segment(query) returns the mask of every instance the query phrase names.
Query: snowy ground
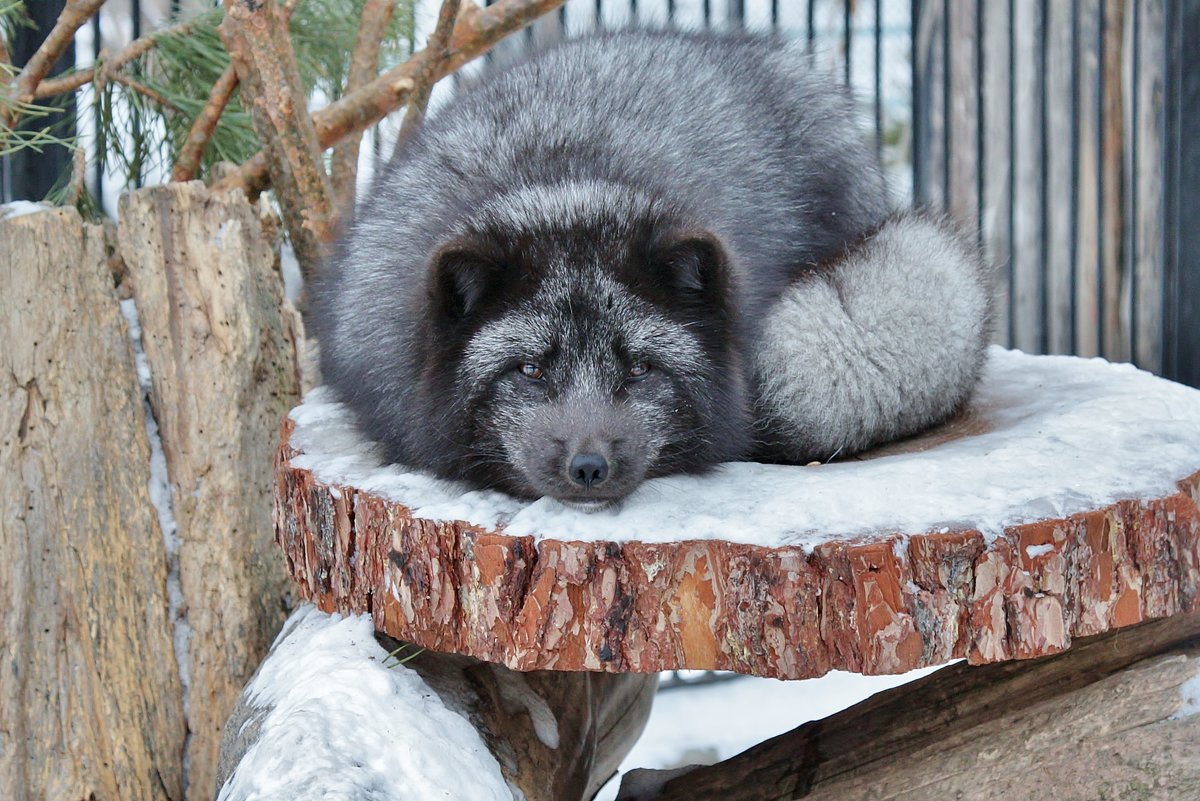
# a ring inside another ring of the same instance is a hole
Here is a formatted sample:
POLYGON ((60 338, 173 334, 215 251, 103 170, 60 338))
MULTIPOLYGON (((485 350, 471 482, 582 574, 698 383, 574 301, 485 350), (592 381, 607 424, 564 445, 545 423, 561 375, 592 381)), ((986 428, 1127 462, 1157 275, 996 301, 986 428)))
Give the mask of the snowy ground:
MULTIPOLYGON (((836 671, 818 679, 791 681, 746 677, 699 686, 677 688, 659 692, 647 730, 621 766, 621 772, 634 768, 671 768, 691 764, 710 764, 733 756, 758 743, 810 721, 826 717, 859 702, 876 693, 926 675, 937 668, 928 668, 897 676, 866 676, 836 671)), ((596 801, 615 800, 619 778, 604 786, 596 801)))

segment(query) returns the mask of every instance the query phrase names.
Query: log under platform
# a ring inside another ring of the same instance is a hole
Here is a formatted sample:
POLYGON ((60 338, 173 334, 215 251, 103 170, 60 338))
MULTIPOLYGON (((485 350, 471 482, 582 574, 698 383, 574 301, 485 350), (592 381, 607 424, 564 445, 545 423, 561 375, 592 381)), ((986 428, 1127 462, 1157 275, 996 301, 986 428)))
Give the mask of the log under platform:
POLYGON ((347 410, 318 389, 286 420, 276 462, 276 536, 301 595, 326 611, 369 612, 380 632, 434 651, 463 654, 519 670, 651 672, 669 669, 719 669, 789 679, 819 676, 833 668, 880 675, 965 658, 974 665, 1061 653, 1077 638, 1200 609, 1200 393, 1130 368, 1097 360, 1030 356, 993 348, 981 389, 965 414, 941 429, 860 458, 811 467, 734 464, 702 476, 651 480, 615 512, 581 514, 546 498, 532 503, 435 480, 383 462, 356 432, 347 410))

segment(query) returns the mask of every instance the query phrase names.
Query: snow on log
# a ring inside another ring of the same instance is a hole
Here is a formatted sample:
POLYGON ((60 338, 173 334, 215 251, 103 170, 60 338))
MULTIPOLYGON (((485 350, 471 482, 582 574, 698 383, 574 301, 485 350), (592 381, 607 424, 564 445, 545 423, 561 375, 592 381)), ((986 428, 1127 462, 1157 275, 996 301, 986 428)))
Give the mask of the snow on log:
POLYGON ((553 672, 520 673, 466 657, 405 649, 394 656, 377 642, 369 615, 340 616, 303 605, 294 612, 241 697, 225 729, 218 772, 218 801, 295 801, 299 799, 368 798, 378 801, 419 801, 439 799, 562 801, 589 800, 611 775, 645 726, 658 677, 654 676, 553 672))
POLYGON ((1200 608, 1200 392, 1125 366, 1067 357, 1035 357, 995 348, 972 407, 948 426, 856 460, 810 467, 732 463, 704 477, 680 476, 650 481, 615 511, 586 515, 547 499, 527 502, 434 479, 399 466, 382 464, 375 448, 355 431, 348 412, 319 388, 286 421, 276 466, 276 537, 303 595, 327 610, 371 613, 379 630, 430 649, 465 654, 524 670, 654 671, 679 668, 722 669, 783 678, 811 678, 832 669, 891 674, 964 656, 977 664, 1058 653, 1079 637, 1200 608))

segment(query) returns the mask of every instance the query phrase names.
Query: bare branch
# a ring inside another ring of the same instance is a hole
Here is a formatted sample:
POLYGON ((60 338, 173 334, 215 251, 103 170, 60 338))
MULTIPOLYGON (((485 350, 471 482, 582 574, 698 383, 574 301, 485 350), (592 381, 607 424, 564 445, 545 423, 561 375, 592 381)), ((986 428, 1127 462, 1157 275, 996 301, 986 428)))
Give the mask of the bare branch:
POLYGON ((38 86, 73 40, 76 31, 90 20, 106 0, 69 0, 50 32, 34 54, 25 65, 15 80, 16 96, 20 101, 29 102, 35 99, 38 86))
POLYGON ((415 87, 408 102, 400 138, 397 146, 411 135, 422 123, 433 86, 445 72, 445 64, 449 58, 448 48, 458 14, 460 4, 460 0, 443 0, 434 32, 429 38, 425 50, 429 54, 414 77, 415 87))
POLYGON ((37 50, 20 71, 9 81, 7 86, 0 87, 0 95, 6 95, 17 102, 5 104, 6 108, 0 110, 0 146, 6 137, 1 131, 14 128, 20 116, 19 104, 31 103, 36 97, 37 88, 73 39, 75 32, 93 16, 106 0, 69 0, 52 29, 37 50))
MULTIPOLYGON (((423 49, 404 63, 385 72, 368 85, 315 113, 312 121, 321 147, 328 147, 375 124, 406 103, 415 85, 414 76, 429 55, 423 49)), ((538 17, 560 6, 565 0, 502 0, 482 10, 471 1, 462 9, 456 23, 450 49, 450 58, 441 66, 439 78, 483 54, 507 35, 520 29, 538 17)), ((240 188, 252 194, 269 186, 266 157, 260 152, 216 185, 218 189, 240 188)))
POLYGON ((193 179, 198 172, 201 160, 215 129, 239 82, 235 66, 231 63, 214 84, 210 98, 192 123, 171 175, 171 181, 185 181, 193 179))
MULTIPOLYGON (((365 0, 360 23, 352 53, 345 90, 349 94, 370 82, 377 74, 381 44, 395 10, 396 0, 365 0)), ((353 208, 361 134, 355 133, 336 145, 332 156, 331 169, 335 198, 335 207, 340 213, 353 208)))
POLYGON ((40 99, 74 91, 93 81, 96 69, 104 69, 106 78, 112 78, 114 73, 132 61, 154 48, 157 39, 165 35, 185 35, 195 26, 195 20, 189 20, 136 39, 112 57, 89 68, 64 76, 43 81, 39 84, 34 93, 34 99, 40 99))
POLYGON ((86 192, 85 180, 87 163, 86 150, 82 145, 76 144, 73 155, 72 173, 68 201, 68 205, 77 205, 86 192))
POLYGON ((221 37, 230 55, 243 90, 243 103, 251 113, 257 133, 269 161, 288 233, 306 278, 311 278, 320 261, 322 246, 333 239, 332 190, 322 162, 320 147, 309 115, 284 12, 273 0, 225 0, 225 18, 220 27, 221 37))

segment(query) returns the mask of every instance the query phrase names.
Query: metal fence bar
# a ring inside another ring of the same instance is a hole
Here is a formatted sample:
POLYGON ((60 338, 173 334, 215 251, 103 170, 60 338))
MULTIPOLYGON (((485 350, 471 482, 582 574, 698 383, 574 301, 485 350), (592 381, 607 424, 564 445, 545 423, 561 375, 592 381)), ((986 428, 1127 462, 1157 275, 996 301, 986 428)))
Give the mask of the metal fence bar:
POLYGON ((882 74, 882 0, 874 0, 873 10, 873 109, 877 150, 882 150, 883 130, 883 108, 882 99, 883 95, 882 74))
POLYGON ((1200 217, 1200 138, 1196 132, 1200 130, 1200 50, 1194 44, 1200 41, 1200 0, 1183 0, 1178 4, 1168 4, 1166 28, 1172 37, 1167 52, 1165 101, 1167 109, 1166 186, 1164 212, 1165 247, 1164 252, 1168 288, 1164 313, 1164 374, 1174 379, 1200 387, 1200 227, 1195 223, 1200 217))
POLYGON ((815 34, 815 4, 814 0, 807 0, 806 13, 806 52, 811 54, 814 50, 815 34))

